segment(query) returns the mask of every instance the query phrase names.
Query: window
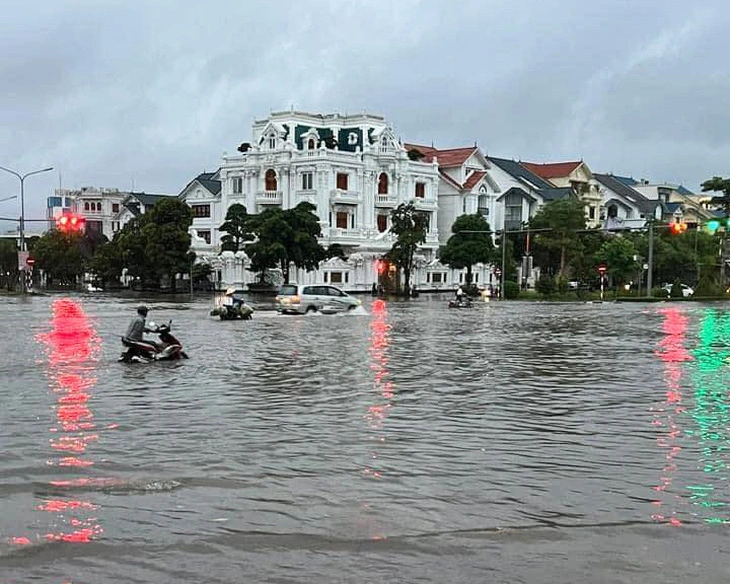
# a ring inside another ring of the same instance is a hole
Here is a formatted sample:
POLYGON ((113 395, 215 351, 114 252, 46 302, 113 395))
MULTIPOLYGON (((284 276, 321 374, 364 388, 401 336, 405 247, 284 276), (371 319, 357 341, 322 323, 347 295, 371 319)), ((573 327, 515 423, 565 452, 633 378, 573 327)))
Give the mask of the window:
POLYGON ((519 194, 513 193, 506 196, 505 201, 505 228, 519 226, 522 220, 522 198, 519 194))
POLYGON ((381 233, 385 232, 388 228, 388 216, 383 214, 379 214, 378 216, 377 214, 377 227, 379 232, 381 233))
POLYGON ((277 183, 276 172, 272 169, 268 169, 265 174, 265 191, 277 191, 277 183))
POLYGON ((308 150, 314 150, 316 146, 315 141, 315 140, 310 138, 308 141, 308 145, 307 146, 308 150))
POLYGON ((378 181, 378 194, 384 194, 382 195, 388 194, 388 177, 386 173, 380 173, 378 181))
POLYGON ((211 240, 211 231, 209 230, 197 230, 197 234, 199 238, 201 238, 205 240, 207 244, 210 244, 211 240))
POLYGON ((415 197, 420 198, 424 198, 425 196, 425 183, 421 182, 416 182, 415 185, 415 197))
POLYGON ((444 281, 443 276, 445 276, 441 273, 435 272, 431 274, 431 282, 434 283, 441 283, 444 281))
POLYGON ((84 203, 84 209, 85 211, 89 211, 90 209, 90 205, 88 201, 84 203))
POLYGON ((478 198, 478 213, 483 216, 486 217, 489 215, 488 198, 486 194, 480 194, 478 198))
POLYGON ((112 231, 115 233, 119 231, 120 229, 120 222, 118 221, 113 221, 112 224, 112 231))
POLYGON ((589 206, 588 209, 588 215, 591 220, 595 219, 595 207, 593 206, 589 206))
POLYGON ((243 191, 243 182, 242 177, 234 177, 232 180, 232 190, 234 194, 241 194, 243 191))
POLYGON ((194 218, 210 218, 210 204, 205 204, 203 205, 192 205, 193 214, 194 218))
MULTIPOLYGON (((343 279, 342 278, 342 272, 331 272, 330 275, 330 282, 334 284, 337 284, 342 283, 343 279)), ((329 289, 333 292, 331 295, 335 296, 340 294, 335 294, 335 290, 329 289)))
POLYGON ((113 203, 112 206, 112 212, 115 213, 115 214, 119 212, 119 207, 120 209, 119 203, 113 203))
POLYGON ((430 230, 431 213, 425 212, 419 214, 419 217, 422 222, 425 226, 426 231, 429 232, 430 230))
POLYGON ((338 211, 336 214, 336 227, 342 229, 348 229, 348 213, 343 211, 338 211))
POLYGON ((348 175, 345 173, 337 173, 336 178, 336 188, 342 190, 348 190, 348 175))
POLYGON ((274 150, 276 147, 276 137, 274 136, 270 136, 268 140, 269 148, 269 149, 274 150))
POLYGON ((313 190, 313 172, 306 172, 302 174, 302 190, 313 190))

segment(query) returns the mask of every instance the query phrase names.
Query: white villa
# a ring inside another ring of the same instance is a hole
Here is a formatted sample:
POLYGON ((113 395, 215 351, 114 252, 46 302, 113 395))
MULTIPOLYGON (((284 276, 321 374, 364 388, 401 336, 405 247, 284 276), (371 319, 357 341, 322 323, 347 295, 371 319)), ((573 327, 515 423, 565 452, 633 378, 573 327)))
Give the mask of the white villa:
POLYGON ((244 252, 220 252, 220 227, 230 204, 241 203, 251 213, 258 213, 270 205, 292 208, 304 200, 316 205, 322 231, 321 245, 339 244, 345 252, 346 261, 336 257, 322 263, 317 271, 291 274, 298 283, 325 282, 337 284, 349 290, 368 290, 379 281, 378 266, 383 255, 391 248, 394 238, 389 232, 391 210, 401 203, 412 202, 428 219, 428 236, 417 257, 413 283, 420 288, 452 288, 459 280, 459 273, 454 274, 435 260, 440 240, 446 241, 439 230, 444 224, 439 216, 445 178, 437 155, 418 160, 397 140, 392 128, 383 117, 369 114, 349 115, 332 114, 322 115, 290 111, 271 114, 268 118, 253 122, 252 143, 241 144, 236 155, 224 155, 220 169, 216 172, 199 174, 178 195, 193 208, 193 249, 203 261, 210 262, 217 272, 219 285, 243 288, 257 277, 245 268, 250 264, 244 252))

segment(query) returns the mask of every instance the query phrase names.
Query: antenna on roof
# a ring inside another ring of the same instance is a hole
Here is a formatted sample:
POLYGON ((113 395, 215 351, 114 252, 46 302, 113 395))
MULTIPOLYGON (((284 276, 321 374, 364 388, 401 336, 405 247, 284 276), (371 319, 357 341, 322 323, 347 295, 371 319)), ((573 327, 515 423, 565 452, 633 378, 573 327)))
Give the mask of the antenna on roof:
POLYGON ((434 142, 432 138, 431 144, 431 148, 434 148, 434 142))

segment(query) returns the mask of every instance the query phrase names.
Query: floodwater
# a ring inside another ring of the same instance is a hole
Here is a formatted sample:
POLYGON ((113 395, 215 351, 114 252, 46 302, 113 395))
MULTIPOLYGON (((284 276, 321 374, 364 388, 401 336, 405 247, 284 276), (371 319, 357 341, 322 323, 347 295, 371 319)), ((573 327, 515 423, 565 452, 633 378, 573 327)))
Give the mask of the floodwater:
POLYGON ((225 583, 238 582, 397 583, 730 582, 730 468, 730 314, 723 305, 678 303, 640 305, 492 302, 461 310, 448 310, 445 298, 423 296, 407 303, 364 300, 364 308, 347 315, 282 316, 259 310, 251 322, 215 320, 208 316, 213 301, 150 301, 152 321, 171 321, 191 357, 187 362, 134 365, 118 363, 119 339, 134 311, 135 301, 101 295, 0 298, 0 393, 0 583, 225 583))

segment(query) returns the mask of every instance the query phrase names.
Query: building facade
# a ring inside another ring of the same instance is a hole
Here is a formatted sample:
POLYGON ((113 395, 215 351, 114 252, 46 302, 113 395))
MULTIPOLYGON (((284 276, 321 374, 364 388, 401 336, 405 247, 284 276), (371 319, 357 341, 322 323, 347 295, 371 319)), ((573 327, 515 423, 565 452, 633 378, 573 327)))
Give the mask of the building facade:
MULTIPOLYGON (((332 282, 351 290, 369 290, 379 279, 378 266, 382 256, 392 247, 390 213, 398 204, 410 202, 426 217, 428 228, 426 240, 417 256, 413 282, 418 286, 431 280, 428 266, 435 260, 439 244, 439 167, 437 161, 413 160, 396 137, 392 128, 383 117, 367 114, 345 116, 338 114, 323 115, 290 111, 275 113, 253 124, 252 141, 239 146, 239 154, 225 156, 217 173, 203 173, 191 181, 179 195, 193 208, 195 216, 192 229, 196 254, 217 269, 221 286, 245 287, 257 277, 247 269, 246 253, 220 252, 220 227, 231 204, 240 203, 253 215, 271 206, 289 209, 304 201, 315 204, 322 234, 320 242, 325 248, 335 244, 341 246, 347 259, 333 258, 325 262, 314 272, 295 272, 290 278, 301 283, 332 282)), ((452 284, 444 279, 444 287, 452 284)))
POLYGON ((103 235, 111 239, 114 233, 112 224, 115 216, 120 211, 122 203, 127 194, 114 188, 83 187, 79 189, 67 189, 59 188, 54 190, 54 196, 48 198, 47 211, 47 216, 49 220, 49 227, 53 227, 57 218, 65 212, 71 212, 84 217, 86 231, 103 235))

